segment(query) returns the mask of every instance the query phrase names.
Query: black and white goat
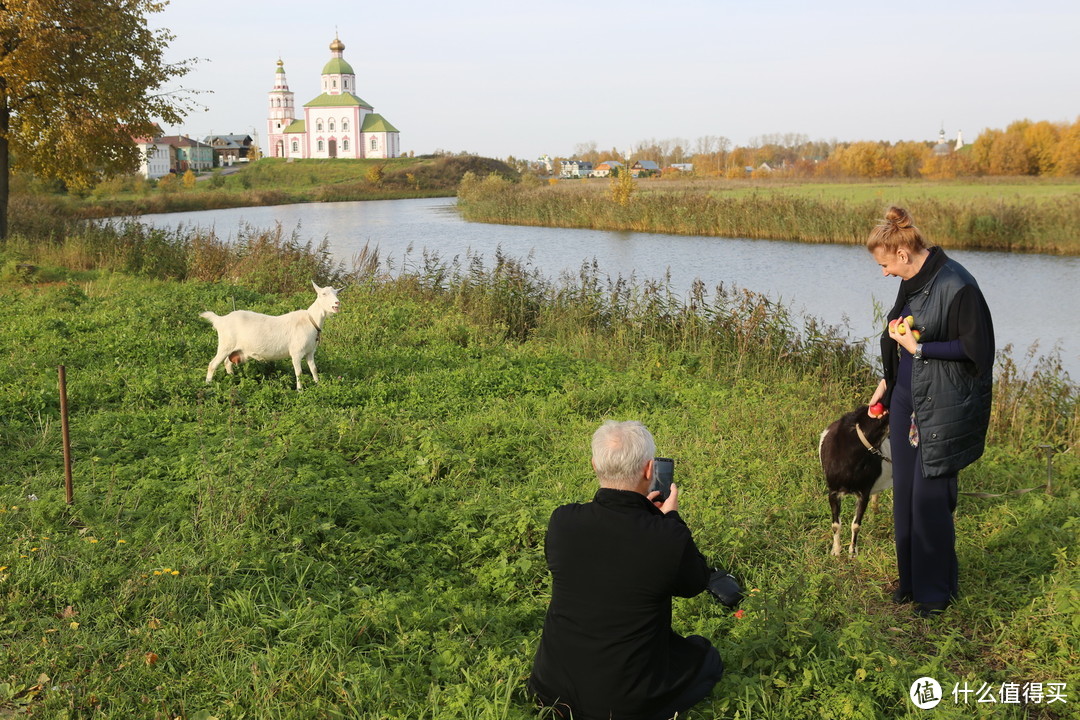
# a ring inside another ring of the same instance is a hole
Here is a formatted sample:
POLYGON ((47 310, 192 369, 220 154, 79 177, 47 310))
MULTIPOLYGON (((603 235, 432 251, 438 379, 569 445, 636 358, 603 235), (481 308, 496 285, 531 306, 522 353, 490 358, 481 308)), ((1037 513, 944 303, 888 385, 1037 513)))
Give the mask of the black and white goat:
POLYGON ((832 423, 821 435, 819 443, 819 457, 827 481, 829 502, 831 507, 833 536, 832 555, 839 556, 841 552, 840 535, 840 512, 843 495, 854 495, 857 499, 856 511, 851 527, 850 555, 857 555, 857 539, 863 516, 872 495, 893 486, 888 415, 872 419, 867 413, 867 406, 861 406, 832 423))

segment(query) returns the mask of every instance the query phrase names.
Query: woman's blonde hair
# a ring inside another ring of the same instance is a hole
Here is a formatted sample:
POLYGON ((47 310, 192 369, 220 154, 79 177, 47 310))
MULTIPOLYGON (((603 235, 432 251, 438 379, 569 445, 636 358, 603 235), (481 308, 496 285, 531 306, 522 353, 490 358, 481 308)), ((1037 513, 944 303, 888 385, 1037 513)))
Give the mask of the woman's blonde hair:
POLYGON ((911 217, 905 209, 893 205, 887 212, 883 221, 872 230, 866 242, 866 246, 869 251, 873 252, 880 248, 893 253, 902 248, 912 251, 918 251, 929 248, 930 244, 922 235, 918 228, 914 224, 911 217))

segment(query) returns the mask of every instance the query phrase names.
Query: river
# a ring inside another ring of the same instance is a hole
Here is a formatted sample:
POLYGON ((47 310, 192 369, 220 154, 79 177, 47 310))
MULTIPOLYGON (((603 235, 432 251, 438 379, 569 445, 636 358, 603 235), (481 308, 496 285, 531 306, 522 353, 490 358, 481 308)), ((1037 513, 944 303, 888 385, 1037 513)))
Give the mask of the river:
MULTIPOLYGON (((811 316, 844 330, 853 341, 876 334, 874 304, 891 308, 899 280, 885 277, 862 246, 820 245, 794 242, 465 223, 454 209, 455 198, 429 199, 300 204, 141 216, 140 221, 156 227, 196 227, 212 229, 222 238, 235 237, 242 226, 273 228, 280 222, 284 230, 316 243, 326 239, 331 252, 349 268, 355 255, 366 246, 377 247, 383 262, 396 270, 409 263, 418 264, 424 250, 434 252, 447 261, 470 252, 481 255, 489 268, 497 251, 529 263, 551 279, 577 271, 585 261, 596 260, 602 273, 612 276, 661 279, 668 273, 672 290, 685 296, 695 279, 701 279, 710 291, 721 283, 758 292, 786 305, 796 315, 811 316)), ((1070 257, 961 250, 948 252, 977 278, 993 314, 998 347, 1011 346, 1011 357, 1025 371, 1034 367, 1028 358, 1059 352, 1063 367, 1073 381, 1080 376, 1080 257, 1070 257)))

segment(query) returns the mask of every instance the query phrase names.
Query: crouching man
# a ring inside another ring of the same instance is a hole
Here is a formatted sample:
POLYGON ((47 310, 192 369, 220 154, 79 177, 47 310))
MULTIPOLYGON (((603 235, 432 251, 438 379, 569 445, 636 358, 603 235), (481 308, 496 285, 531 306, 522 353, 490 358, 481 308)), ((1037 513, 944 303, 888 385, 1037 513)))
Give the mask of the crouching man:
POLYGON ((552 596, 528 688, 545 704, 576 720, 661 720, 684 711, 710 694, 724 669, 717 650, 702 636, 681 637, 671 629, 672 596, 691 597, 705 590, 712 572, 678 513, 678 488, 674 485, 663 503, 649 489, 655 451, 654 439, 642 423, 607 421, 592 435, 592 464, 601 486, 590 503, 559 506, 551 516, 545 542, 546 558, 552 577, 552 596))

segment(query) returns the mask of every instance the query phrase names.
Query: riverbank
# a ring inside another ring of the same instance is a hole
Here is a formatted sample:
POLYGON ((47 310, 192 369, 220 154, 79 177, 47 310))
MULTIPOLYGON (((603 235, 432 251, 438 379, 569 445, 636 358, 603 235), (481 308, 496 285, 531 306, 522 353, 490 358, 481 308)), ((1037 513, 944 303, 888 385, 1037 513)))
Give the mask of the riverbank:
MULTIPOLYGON (((903 716, 912 679, 932 675, 945 689, 944 718, 970 717, 971 708, 951 702, 953 684, 1067 683, 1080 648, 1072 621, 1080 609, 1075 452, 1055 458, 1056 492, 961 500, 957 522, 963 596, 941 621, 929 624, 888 600, 894 574, 889 493, 863 523, 858 561, 829 556, 828 509, 815 452, 819 429, 863 399, 872 381, 858 354, 828 335, 798 343, 785 310, 750 293, 682 302, 661 289, 610 288, 594 273, 555 286, 509 258, 490 271, 437 263, 389 279, 373 256, 348 273, 323 263, 324 255, 267 237, 198 251, 200 273, 216 267, 233 281, 167 280, 181 246, 151 232, 141 238, 119 236, 111 253, 103 235, 86 258, 129 259, 136 275, 44 262, 22 277, 6 263, 0 294, 8 310, 0 321, 0 404, 4 442, 0 448, 0 573, 0 713, 27 705, 38 715, 148 716, 537 718, 523 687, 541 630, 550 583, 543 557, 544 526, 554 506, 592 496, 587 437, 603 418, 640 418, 652 428, 664 453, 677 458, 686 518, 706 555, 738 573, 750 591, 738 618, 705 596, 676 602, 676 630, 706 635, 718 645, 727 670, 712 698, 693 711, 696 718, 903 716), (297 394, 288 362, 244 364, 236 376, 202 382, 216 339, 197 313, 242 308, 277 314, 311 303, 309 279, 346 286, 341 312, 326 322, 317 358, 321 382, 297 394), (56 367, 66 365, 74 463, 75 505, 64 506, 56 367)), ((987 455, 963 474, 964 488, 1004 493, 1046 481, 1040 443, 1076 447, 1076 393, 1049 377, 1019 378, 999 377, 987 455)), ((1050 720, 1057 705, 1028 705, 1023 712, 1050 720)))
POLYGON ((220 169, 196 176, 169 176, 151 182, 137 176, 110 178, 84 194, 50 192, 48 187, 20 181, 10 203, 11 234, 41 235, 62 218, 83 219, 318 202, 333 202, 455 196, 460 179, 469 172, 486 176, 493 174, 517 180, 518 173, 501 161, 470 155, 370 160, 304 160, 264 159, 230 168, 227 173, 220 169))
POLYGON ((826 183, 748 182, 712 179, 666 181, 652 178, 635 180, 623 199, 614 197, 615 180, 568 180, 551 183, 507 182, 499 178, 466 177, 459 189, 459 209, 467 221, 726 237, 741 237, 821 243, 861 244, 890 204, 908 207, 926 236, 947 248, 1080 255, 1080 240, 1074 230, 1080 225, 1080 182, 960 182, 826 183))

